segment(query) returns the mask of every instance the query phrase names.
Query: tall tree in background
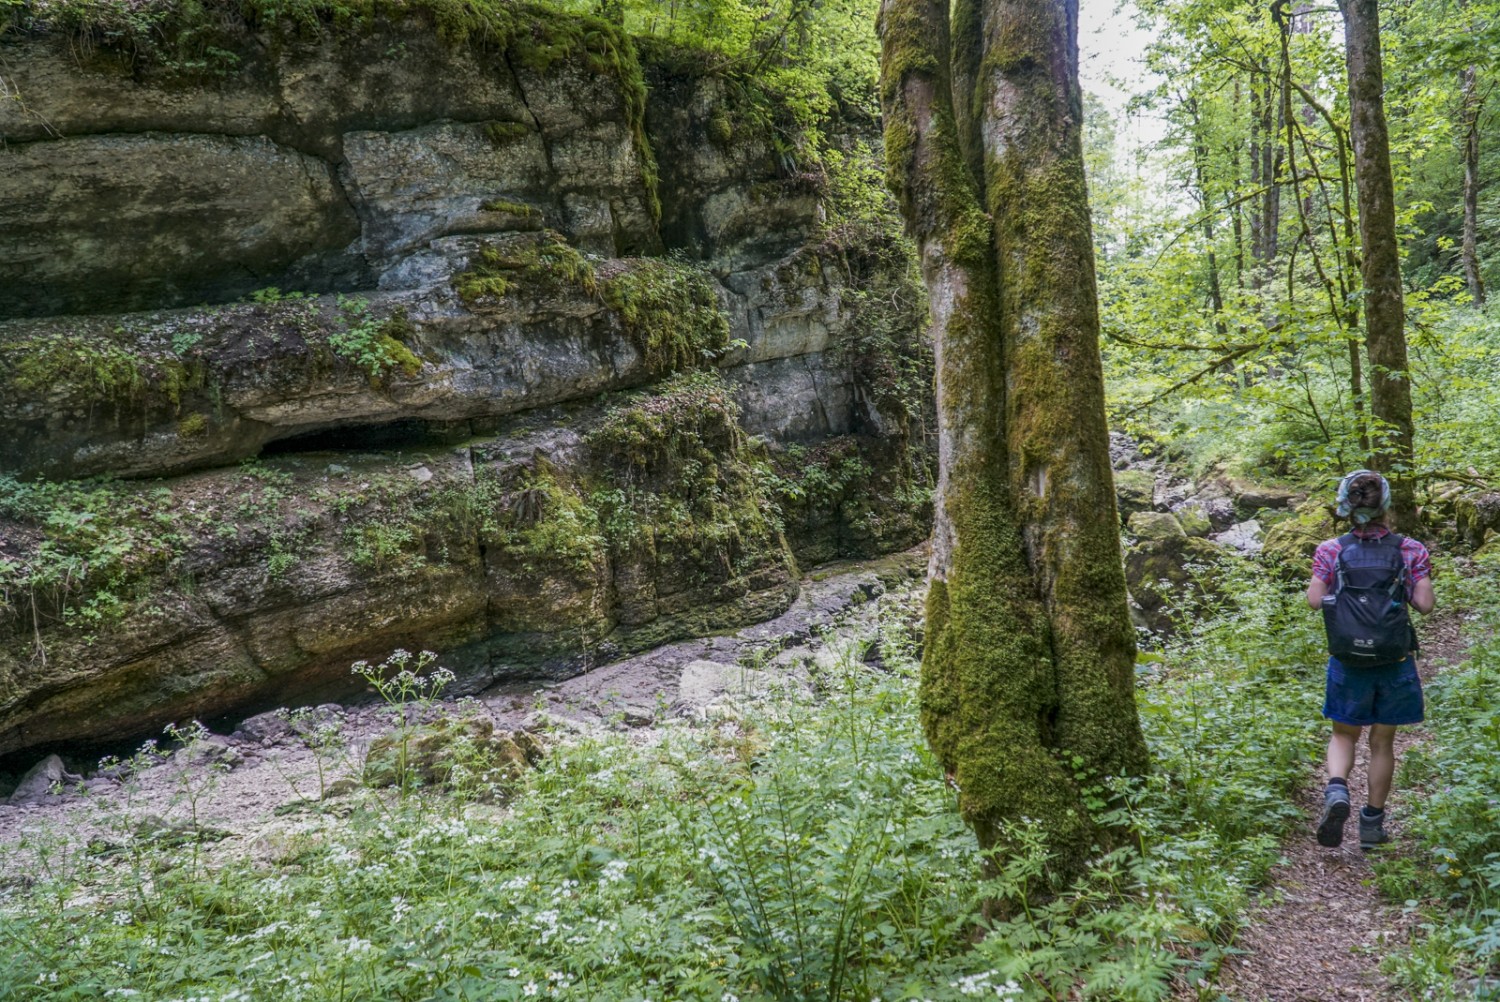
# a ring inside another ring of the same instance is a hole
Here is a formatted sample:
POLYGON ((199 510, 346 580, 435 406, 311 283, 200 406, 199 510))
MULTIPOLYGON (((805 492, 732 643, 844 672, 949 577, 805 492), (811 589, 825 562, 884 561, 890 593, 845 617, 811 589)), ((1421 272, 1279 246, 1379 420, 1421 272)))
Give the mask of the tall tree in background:
POLYGON ((1480 272, 1478 252, 1479 142, 1479 117, 1485 98, 1478 92, 1476 67, 1472 64, 1461 70, 1461 120, 1464 148, 1464 171, 1462 195, 1463 209, 1461 256, 1466 285, 1472 298, 1478 306, 1486 303, 1486 292, 1480 272))
POLYGON ((930 298, 936 355, 940 466, 921 688, 924 730, 960 790, 960 807, 984 847, 1005 843, 1007 824, 1031 818, 1045 826, 1061 877, 1079 870, 1097 837, 1075 780, 1076 764, 1099 774, 1138 773, 1147 763, 1133 696, 1134 635, 1128 619, 1104 411, 1093 253, 1082 157, 1082 101, 1077 79, 1077 0, 957 0, 950 25, 947 0, 884 0, 881 13, 882 92, 890 180, 919 251, 930 298))
POLYGON ((1409 532, 1417 527, 1412 479, 1413 455, 1412 411, 1405 332, 1405 316, 1396 228, 1394 189, 1383 97, 1383 76, 1377 0, 1338 0, 1345 25, 1345 41, 1360 226, 1371 412, 1377 426, 1373 464, 1392 474, 1392 506, 1398 528, 1409 532))

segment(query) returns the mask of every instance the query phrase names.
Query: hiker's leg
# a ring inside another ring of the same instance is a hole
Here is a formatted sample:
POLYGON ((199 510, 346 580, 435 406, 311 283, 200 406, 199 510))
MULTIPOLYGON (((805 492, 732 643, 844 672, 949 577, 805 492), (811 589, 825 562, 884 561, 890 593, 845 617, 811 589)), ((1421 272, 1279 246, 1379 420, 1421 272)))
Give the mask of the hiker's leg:
POLYGON ((1383 810, 1391 788, 1395 765, 1394 739, 1397 729, 1395 725, 1375 724, 1369 728, 1368 743, 1370 758, 1368 769, 1368 805, 1376 811, 1383 810))
POLYGON ((1333 731, 1327 750, 1327 774, 1330 779, 1336 778, 1347 779, 1353 767, 1355 759, 1355 751, 1362 729, 1358 726, 1332 721, 1333 731))

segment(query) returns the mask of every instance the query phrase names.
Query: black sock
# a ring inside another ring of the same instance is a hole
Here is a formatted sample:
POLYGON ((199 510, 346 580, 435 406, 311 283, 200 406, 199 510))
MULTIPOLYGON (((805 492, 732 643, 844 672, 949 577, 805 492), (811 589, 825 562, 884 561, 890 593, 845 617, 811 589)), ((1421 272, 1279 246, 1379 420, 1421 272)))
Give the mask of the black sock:
POLYGON ((1337 785, 1347 787, 1347 780, 1341 777, 1330 777, 1328 781, 1328 785, 1331 786, 1337 785))
POLYGON ((1362 810, 1363 816, 1372 819, 1382 817, 1384 813, 1384 808, 1377 809, 1367 805, 1362 810))

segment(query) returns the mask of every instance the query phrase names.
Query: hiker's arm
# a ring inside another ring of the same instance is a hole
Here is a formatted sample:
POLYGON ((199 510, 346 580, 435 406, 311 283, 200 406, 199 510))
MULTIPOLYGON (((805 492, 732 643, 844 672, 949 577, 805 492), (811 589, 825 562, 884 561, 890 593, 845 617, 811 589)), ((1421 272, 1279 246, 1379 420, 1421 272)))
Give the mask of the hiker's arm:
POLYGON ((1315 611, 1322 610, 1322 601, 1327 592, 1328 587, 1326 583, 1315 575, 1311 580, 1307 590, 1306 599, 1310 608, 1315 611))
POLYGON ((1411 599, 1411 605, 1419 612, 1425 615, 1431 612, 1435 605, 1435 594, 1431 577, 1426 577, 1417 581, 1413 587, 1411 599))

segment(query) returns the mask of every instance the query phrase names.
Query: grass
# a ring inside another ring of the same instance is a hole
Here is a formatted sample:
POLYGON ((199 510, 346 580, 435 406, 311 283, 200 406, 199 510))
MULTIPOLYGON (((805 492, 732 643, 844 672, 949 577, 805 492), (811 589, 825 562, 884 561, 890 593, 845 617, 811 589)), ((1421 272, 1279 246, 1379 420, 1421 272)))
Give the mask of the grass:
MULTIPOLYGON (((697 724, 680 720, 643 735, 552 736, 549 755, 518 779, 424 787, 417 780, 313 805, 258 853, 234 838, 211 845, 191 834, 208 819, 180 818, 175 839, 145 837, 140 818, 109 800, 96 808, 115 831, 113 851, 89 853, 39 831, 1 851, 0 940, 13 959, 0 972, 0 997, 22 999, 425 999, 811 999, 1164 999, 1172 978, 1196 979, 1218 961, 1293 812, 1288 795, 1305 776, 1316 732, 1316 637, 1294 616, 1294 598, 1237 572, 1244 608, 1209 620, 1143 667, 1142 710, 1158 766, 1148 780, 1122 788, 1117 810, 1136 824, 1137 844, 1102 857, 1071 894, 1031 903, 1019 895, 1047 865, 1048 850, 1036 832, 1017 832, 1022 849, 986 883, 971 838, 916 726, 912 596, 887 600, 875 627, 833 635, 806 668, 811 687, 793 686, 697 724), (979 917, 983 899, 1007 901, 1002 920, 979 917)), ((404 685, 430 703, 430 688, 408 667, 404 685)), ((398 719, 413 719, 395 688, 398 719)))

